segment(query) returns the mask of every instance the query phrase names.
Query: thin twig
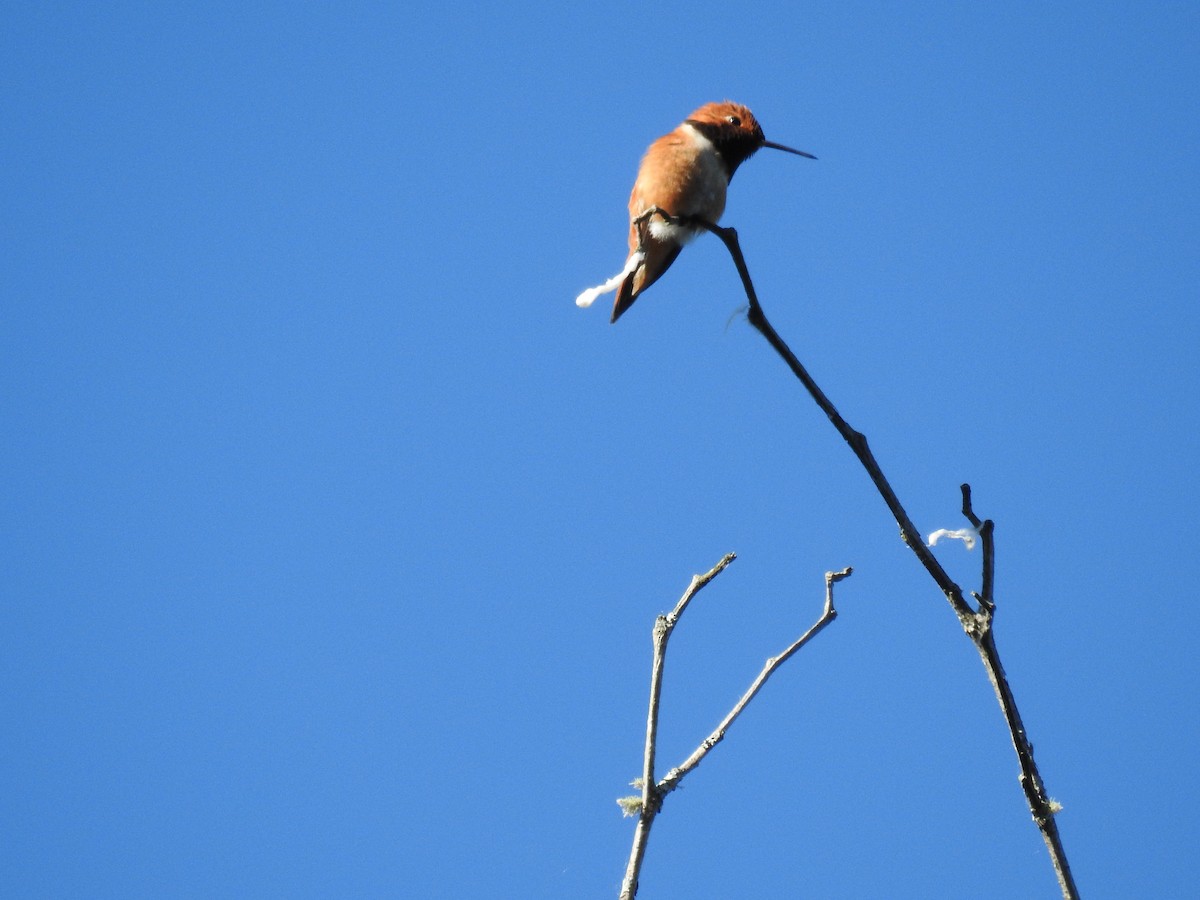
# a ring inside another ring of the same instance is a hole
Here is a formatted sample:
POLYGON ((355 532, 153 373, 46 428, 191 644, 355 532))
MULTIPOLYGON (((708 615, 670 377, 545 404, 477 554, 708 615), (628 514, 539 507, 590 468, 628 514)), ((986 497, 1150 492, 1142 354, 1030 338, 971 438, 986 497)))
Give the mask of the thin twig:
POLYGON ((651 687, 647 721, 643 771, 641 778, 642 795, 633 844, 620 896, 622 900, 636 896, 638 874, 642 865, 651 827, 661 806, 661 795, 656 786, 654 772, 661 693, 667 643, 675 626, 695 595, 736 559, 736 554, 730 552, 705 574, 695 576, 670 614, 657 617, 654 627, 651 687))
POLYGON ((1020 780, 1032 815, 1045 841, 1065 900, 1079 898, 1054 818, 1060 806, 1048 796, 1033 758, 1033 751, 999 658, 992 629, 995 607, 993 522, 979 520, 972 509, 969 485, 962 485, 964 514, 981 535, 983 564, 980 592, 975 595, 980 607, 974 610, 964 597, 963 590, 949 576, 925 544, 874 457, 863 434, 852 429, 769 322, 759 302, 735 231, 695 217, 676 218, 656 207, 643 214, 647 217, 658 215, 670 223, 703 227, 718 237, 727 247, 739 274, 749 303, 748 319, 788 365, 861 462, 900 527, 901 537, 946 597, 963 628, 979 652, 1002 709, 1021 768, 1020 780))
POLYGON ((682 765, 671 770, 663 780, 655 783, 654 766, 663 671, 667 644, 673 629, 697 592, 736 558, 733 553, 726 555, 711 571, 695 577, 671 613, 657 618, 654 626, 651 689, 640 803, 621 802, 624 809, 636 808, 638 818, 629 860, 619 896, 621 900, 633 900, 637 893, 640 874, 652 826, 661 809, 665 795, 675 789, 684 776, 697 767, 702 760, 724 737, 727 730, 761 689, 772 673, 797 652, 838 615, 833 604, 832 584, 850 576, 852 568, 826 573, 826 598, 822 615, 813 626, 778 656, 770 659, 747 691, 712 734, 704 740, 682 765))
POLYGON ((677 787, 682 778, 694 770, 713 748, 723 740, 727 731, 762 688, 774 672, 838 616, 833 603, 833 584, 850 576, 853 570, 848 567, 838 572, 826 572, 826 603, 821 615, 811 628, 790 645, 779 655, 766 661, 764 667, 741 698, 714 730, 681 765, 671 770, 658 784, 660 803, 662 797, 677 787))
POLYGON ((962 507, 963 514, 980 535, 982 556, 981 589, 974 596, 980 605, 980 611, 988 617, 988 626, 994 611, 994 525, 991 520, 981 521, 973 510, 971 487, 965 483, 960 486, 963 500, 962 507))

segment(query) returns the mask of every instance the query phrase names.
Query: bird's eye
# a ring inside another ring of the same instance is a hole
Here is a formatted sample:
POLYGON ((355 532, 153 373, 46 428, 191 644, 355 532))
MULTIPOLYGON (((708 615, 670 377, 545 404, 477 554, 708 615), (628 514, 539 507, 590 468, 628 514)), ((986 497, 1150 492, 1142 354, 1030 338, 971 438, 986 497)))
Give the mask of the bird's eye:
POLYGON ((727 117, 727 122, 733 126, 736 127, 740 126, 741 122, 740 118, 735 115, 731 115, 727 117))

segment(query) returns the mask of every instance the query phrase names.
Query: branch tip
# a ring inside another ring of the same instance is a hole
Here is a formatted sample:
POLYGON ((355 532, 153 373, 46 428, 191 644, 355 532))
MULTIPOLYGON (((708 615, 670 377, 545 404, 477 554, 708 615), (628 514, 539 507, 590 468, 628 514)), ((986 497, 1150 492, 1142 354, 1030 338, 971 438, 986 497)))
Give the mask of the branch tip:
POLYGON ((830 584, 843 580, 853 574, 853 568, 849 566, 837 572, 827 571, 825 575, 827 583, 830 584))
POLYGON ((972 490, 969 483, 963 483, 960 487, 962 495, 962 512, 965 518, 971 523, 974 528, 978 530, 981 525, 981 521, 975 513, 973 509, 972 496, 972 490))

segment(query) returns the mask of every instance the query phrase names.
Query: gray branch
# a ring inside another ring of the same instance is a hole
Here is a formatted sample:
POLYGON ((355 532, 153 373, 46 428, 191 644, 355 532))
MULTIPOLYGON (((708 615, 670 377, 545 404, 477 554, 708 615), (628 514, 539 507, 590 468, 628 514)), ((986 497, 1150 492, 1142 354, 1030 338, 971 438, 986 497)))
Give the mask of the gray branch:
POLYGON ((777 656, 770 659, 745 693, 716 728, 680 766, 674 768, 660 781, 655 781, 655 759, 663 674, 668 641, 678 621, 697 593, 710 582, 737 557, 730 552, 709 572, 694 577, 671 613, 657 617, 654 627, 651 686, 642 777, 638 781, 642 790, 641 796, 625 798, 618 801, 627 814, 638 816, 633 843, 620 894, 620 900, 633 900, 637 893, 638 883, 651 829, 666 795, 675 789, 686 775, 695 769, 713 748, 723 740, 728 729, 759 692, 773 673, 838 616, 833 604, 833 584, 849 576, 853 569, 825 573, 826 593, 823 612, 815 624, 777 656))

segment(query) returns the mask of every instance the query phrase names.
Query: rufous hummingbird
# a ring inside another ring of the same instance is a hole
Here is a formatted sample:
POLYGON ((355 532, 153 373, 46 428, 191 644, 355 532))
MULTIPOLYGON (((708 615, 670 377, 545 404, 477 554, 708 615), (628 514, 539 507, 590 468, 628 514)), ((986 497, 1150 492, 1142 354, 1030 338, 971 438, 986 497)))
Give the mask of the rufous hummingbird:
POLYGON ((703 230, 702 226, 671 224, 656 215, 640 218, 656 207, 676 218, 698 218, 715 225, 724 211, 728 184, 739 165, 764 146, 816 160, 816 156, 766 140, 761 127, 748 107, 727 101, 704 104, 671 132, 651 143, 642 160, 630 199, 629 255, 622 271, 603 284, 585 291, 575 300, 579 307, 588 307, 602 294, 617 290, 611 321, 615 323, 639 295, 666 272, 687 242, 703 230))

